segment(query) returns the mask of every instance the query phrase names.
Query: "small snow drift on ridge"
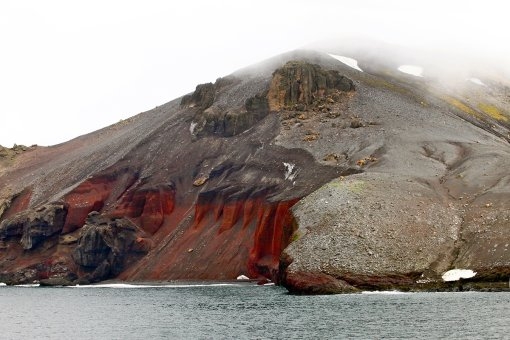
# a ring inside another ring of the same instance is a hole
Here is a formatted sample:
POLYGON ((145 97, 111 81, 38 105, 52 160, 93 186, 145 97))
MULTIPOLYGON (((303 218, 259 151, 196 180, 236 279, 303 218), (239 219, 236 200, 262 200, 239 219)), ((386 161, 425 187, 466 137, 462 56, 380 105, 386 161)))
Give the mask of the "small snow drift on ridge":
POLYGON ((423 74, 423 68, 419 66, 413 65, 402 65, 397 69, 401 72, 412 75, 418 77, 423 77, 422 72, 423 74))
POLYGON ((363 71, 358 65, 358 61, 352 58, 341 56, 330 54, 328 55, 338 60, 348 66, 359 71, 363 72, 363 71))

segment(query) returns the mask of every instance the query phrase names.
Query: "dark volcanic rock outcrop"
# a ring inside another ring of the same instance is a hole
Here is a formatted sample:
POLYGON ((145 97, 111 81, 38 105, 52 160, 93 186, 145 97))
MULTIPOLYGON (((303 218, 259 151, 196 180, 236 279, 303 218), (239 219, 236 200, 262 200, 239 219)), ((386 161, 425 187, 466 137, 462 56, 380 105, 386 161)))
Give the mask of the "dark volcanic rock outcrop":
POLYGON ((240 79, 232 77, 219 78, 214 84, 210 83, 198 85, 193 94, 184 96, 181 100, 181 107, 194 109, 195 113, 190 128, 190 132, 196 136, 215 135, 229 137, 236 135, 243 132, 251 127, 265 117, 269 112, 267 101, 263 95, 257 95, 246 100, 246 103, 239 103, 232 105, 221 100, 220 92, 237 87, 241 83, 240 79), (220 100, 215 102, 218 96, 220 100))
POLYGON ((508 284, 510 261, 508 218, 510 190, 507 171, 510 166, 507 85, 486 81, 490 86, 449 90, 433 80, 410 77, 374 63, 361 73, 322 53, 296 52, 198 87, 194 93, 96 132, 53 147, 28 149, 10 160, 0 159, 0 281, 11 283, 41 282, 50 286, 115 278, 128 281, 189 279, 194 280, 231 280, 240 275, 279 282, 294 294, 309 294, 355 292, 364 289, 500 289, 508 284), (442 274, 453 268, 472 270, 476 275, 459 283, 442 282, 442 274))
POLYGON ((63 228, 67 213, 67 206, 61 203, 48 204, 36 209, 35 211, 29 210, 24 211, 17 214, 8 219, 4 219, 0 224, 0 240, 4 241, 13 238, 19 238, 20 243, 25 250, 33 249, 40 243, 52 236, 61 232, 63 228))
POLYGON ((311 104, 319 98, 323 98, 333 90, 348 91, 354 90, 354 86, 353 81, 334 70, 325 70, 318 65, 300 61, 292 61, 287 63, 281 68, 277 69, 273 74, 270 88, 267 96, 270 110, 277 111, 286 108, 288 109, 297 108, 301 111, 306 110, 306 106, 311 104))
POLYGON ((94 282, 117 276, 123 271, 125 265, 140 255, 145 253, 149 250, 143 244, 143 235, 134 224, 125 219, 108 219, 100 217, 98 213, 90 215, 85 224, 81 229, 79 238, 72 254, 72 258, 84 271, 88 273, 84 278, 90 282, 94 282))

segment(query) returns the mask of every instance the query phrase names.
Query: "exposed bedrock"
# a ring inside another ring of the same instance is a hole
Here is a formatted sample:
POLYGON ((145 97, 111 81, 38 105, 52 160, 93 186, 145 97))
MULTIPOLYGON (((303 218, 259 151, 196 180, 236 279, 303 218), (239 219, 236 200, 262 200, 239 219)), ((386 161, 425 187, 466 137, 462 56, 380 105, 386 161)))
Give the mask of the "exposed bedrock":
POLYGON ((122 217, 124 216, 132 218, 139 222, 140 227, 151 234, 154 234, 162 225, 166 216, 169 216, 174 211, 175 201, 175 187, 172 182, 167 184, 160 184, 155 187, 145 188, 140 188, 136 187, 126 192, 122 197, 119 203, 109 215, 116 217, 122 217))
POLYGON ((52 278, 64 280, 69 283, 77 278, 72 261, 70 260, 68 250, 60 247, 61 240, 60 235, 64 225, 68 207, 63 202, 57 202, 44 205, 34 210, 25 210, 3 220, 0 224, 0 268, 0 281, 12 284, 20 284, 52 278))
POLYGON ((193 109, 194 115, 190 130, 191 134, 198 137, 209 135, 216 135, 230 137, 238 134, 246 130, 255 124, 268 114, 267 100, 262 97, 247 100, 246 105, 239 103, 233 106, 224 104, 230 99, 225 97, 224 91, 240 85, 241 80, 231 76, 217 79, 215 83, 200 84, 192 94, 184 96, 181 100, 181 108, 193 109))
POLYGON ((20 243, 25 250, 33 249, 40 243, 44 241, 51 236, 60 233, 63 228, 65 219, 67 214, 67 206, 62 203, 53 203, 42 206, 35 210, 26 210, 4 220, 0 224, 0 240, 5 241, 11 238, 19 238, 20 243))
POLYGON ((63 200, 68 206, 68 213, 63 231, 63 233, 68 233, 73 231, 82 227, 88 214, 93 211, 100 211, 114 203, 127 189, 133 185, 138 178, 138 173, 132 169, 128 168, 121 168, 121 169, 102 174, 95 175, 80 184, 70 192, 64 196, 63 200))
POLYGON ((299 295, 323 295, 343 293, 356 293, 361 291, 343 280, 321 272, 302 272, 296 271, 286 273, 285 278, 283 282, 289 293, 299 295))
POLYGON ((77 244, 72 253, 72 257, 84 273, 80 279, 91 282, 95 282, 117 276, 124 268, 124 266, 144 254, 146 250, 141 244, 143 232, 139 231, 137 227, 127 219, 109 219, 102 217, 97 214, 91 214, 80 231, 80 235, 77 244))
POLYGON ((278 111, 284 109, 288 109, 299 108, 300 112, 306 110, 306 106, 311 104, 316 100, 324 97, 334 90, 347 91, 354 90, 354 84, 350 79, 342 75, 337 71, 324 69, 318 65, 300 61, 290 61, 274 72, 270 87, 267 96, 270 111, 278 111))
POLYGON ((5 219, 9 218, 18 213, 28 209, 30 201, 32 194, 31 188, 27 188, 19 193, 5 198, 0 200, 0 218, 5 219))
POLYGON ((242 81, 233 77, 220 78, 214 84, 210 83, 198 85, 194 93, 183 97, 181 101, 181 107, 194 109, 195 113, 190 130, 192 134, 198 137, 209 135, 218 135, 226 137, 237 135, 247 130, 256 124, 270 112, 293 109, 306 110, 309 105, 322 99, 336 91, 346 92, 354 90, 354 84, 350 79, 333 70, 326 70, 317 65, 302 61, 290 61, 273 73, 271 82, 265 90, 248 98, 240 105, 228 106, 223 104, 230 99, 223 94, 222 90, 237 86, 242 81))
POLYGON ((154 237, 162 239, 148 255, 137 264, 122 274, 121 278, 138 280, 143 279, 157 280, 176 279, 231 280, 242 274, 252 278, 262 278, 277 279, 280 252, 289 244, 293 228, 289 209, 298 200, 270 201, 269 196, 274 193, 274 188, 261 187, 248 189, 230 186, 217 188, 200 193, 191 215, 186 215, 180 220, 169 220, 154 237))

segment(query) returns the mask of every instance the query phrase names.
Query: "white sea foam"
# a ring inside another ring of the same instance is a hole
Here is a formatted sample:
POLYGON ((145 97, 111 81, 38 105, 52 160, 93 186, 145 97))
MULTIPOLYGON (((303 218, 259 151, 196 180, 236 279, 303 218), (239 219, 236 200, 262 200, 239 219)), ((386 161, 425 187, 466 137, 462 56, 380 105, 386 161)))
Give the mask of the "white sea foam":
POLYGON ((239 275, 237 278, 237 280, 249 280, 249 277, 248 277, 244 275, 239 275))
POLYGON ((415 76, 419 77, 423 77, 422 72, 423 74, 423 68, 419 66, 413 65, 402 65, 397 69, 401 72, 415 76))
POLYGON ((338 60, 348 66, 359 71, 363 72, 363 71, 358 65, 358 63, 356 59, 351 58, 337 55, 329 54, 332 57, 338 60))
POLYGON ((0 282, 0 286, 7 286, 6 283, 0 282))
POLYGON ((376 295, 374 294, 385 295, 391 295, 406 294, 410 294, 412 293, 399 291, 393 290, 389 291, 362 291, 362 294, 371 294, 376 295))
POLYGON ((473 271, 468 269, 453 269, 443 273, 442 277, 443 281, 449 282, 450 281, 457 281, 461 279, 465 279, 474 277, 477 273, 473 271))
POLYGON ((26 284, 14 285, 17 287, 39 287, 40 285, 39 283, 35 283, 33 284, 26 284))
POLYGON ((137 284, 115 283, 109 284, 99 284, 85 285, 67 286, 70 288, 88 288, 86 289, 95 288, 102 288, 125 289, 129 289, 152 288, 179 288, 202 287, 211 287, 232 286, 236 286, 241 285, 236 283, 227 283, 205 284, 161 284, 155 285, 137 284))

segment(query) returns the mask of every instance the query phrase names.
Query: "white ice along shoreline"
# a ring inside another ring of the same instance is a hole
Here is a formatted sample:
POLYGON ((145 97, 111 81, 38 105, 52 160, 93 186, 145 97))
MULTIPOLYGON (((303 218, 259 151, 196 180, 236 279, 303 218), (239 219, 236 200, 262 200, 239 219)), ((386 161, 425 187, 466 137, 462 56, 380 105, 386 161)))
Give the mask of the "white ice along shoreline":
POLYGON ((472 270, 466 269, 453 269, 443 273, 442 278, 445 282, 457 281, 461 279, 465 279, 474 277, 477 273, 472 270))
POLYGON ((402 65, 397 69, 401 72, 412 75, 418 77, 423 77, 422 72, 423 74, 423 68, 419 66, 413 65, 402 65))
POLYGON ((348 66, 359 71, 363 72, 363 71, 358 65, 358 64, 357 60, 347 57, 331 54, 328 55, 338 60, 348 66))
POLYGON ((81 288, 85 289, 102 288, 127 289, 157 288, 182 288, 205 287, 214 287, 233 286, 237 286, 241 283, 215 283, 193 284, 139 284, 115 283, 110 284, 101 284, 83 285, 67 286, 64 288, 81 288))

